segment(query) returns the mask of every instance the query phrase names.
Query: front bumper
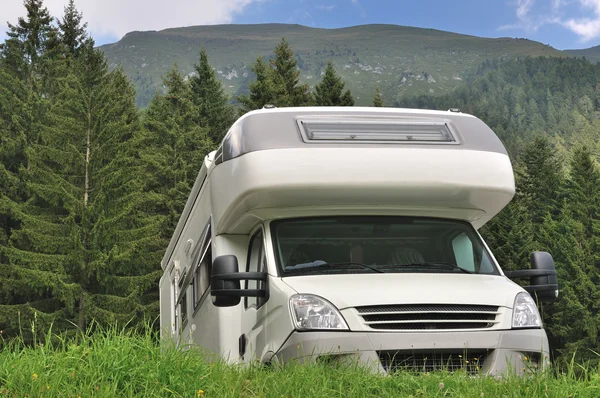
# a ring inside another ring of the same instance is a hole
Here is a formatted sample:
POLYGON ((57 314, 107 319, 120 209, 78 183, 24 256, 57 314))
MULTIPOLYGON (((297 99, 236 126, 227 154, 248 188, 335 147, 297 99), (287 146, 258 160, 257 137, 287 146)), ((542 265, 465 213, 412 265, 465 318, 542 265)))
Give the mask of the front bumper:
POLYGON ((442 369, 456 370, 457 363, 465 364, 467 371, 499 376, 508 373, 522 374, 533 367, 548 364, 549 352, 547 336, 543 328, 522 330, 400 333, 348 332, 293 332, 275 355, 278 361, 286 362, 293 360, 303 362, 324 359, 352 360, 371 367, 378 372, 387 373, 391 370, 406 368, 417 371, 438 370, 431 364, 444 362, 447 366, 442 369), (469 356, 469 352, 476 353, 474 357, 469 356), (473 359, 477 360, 477 364, 473 365, 473 359))

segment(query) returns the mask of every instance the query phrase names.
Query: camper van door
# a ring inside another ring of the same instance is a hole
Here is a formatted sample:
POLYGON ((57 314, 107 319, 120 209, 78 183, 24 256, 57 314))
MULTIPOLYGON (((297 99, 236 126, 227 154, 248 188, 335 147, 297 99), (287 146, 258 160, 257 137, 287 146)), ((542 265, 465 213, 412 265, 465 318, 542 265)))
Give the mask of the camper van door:
MULTIPOLYGON (((248 363, 256 359, 261 359, 256 357, 261 355, 267 343, 267 331, 265 323, 266 313, 266 299, 262 297, 244 297, 242 300, 242 317, 241 321, 242 333, 239 338, 239 348, 240 358, 244 363, 248 363)), ((253 234, 250 240, 249 245, 245 272, 266 272, 266 261, 263 229, 259 228, 253 234)), ((259 289, 264 287, 259 285, 264 282, 250 280, 244 282, 244 288, 249 289, 259 289)))

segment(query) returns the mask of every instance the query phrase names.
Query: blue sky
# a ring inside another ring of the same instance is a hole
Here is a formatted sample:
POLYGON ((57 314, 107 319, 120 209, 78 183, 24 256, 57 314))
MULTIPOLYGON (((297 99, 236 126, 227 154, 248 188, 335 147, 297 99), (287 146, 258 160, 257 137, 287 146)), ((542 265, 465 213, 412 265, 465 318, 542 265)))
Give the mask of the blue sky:
MULTIPOLYGON (((226 23, 264 23, 268 22, 293 23, 322 28, 333 28, 374 23, 394 24, 429 28, 485 37, 523 37, 542 42, 559 49, 585 48, 600 45, 600 0, 329 0, 94 0, 76 0, 76 5, 83 13, 89 29, 98 44, 114 42, 131 30, 158 30, 171 27, 226 23)), ((5 39, 6 21, 13 23, 25 13, 21 0, 0 0, 0 40, 5 39)), ((60 16, 67 0, 43 0, 45 4, 53 15, 60 16)))

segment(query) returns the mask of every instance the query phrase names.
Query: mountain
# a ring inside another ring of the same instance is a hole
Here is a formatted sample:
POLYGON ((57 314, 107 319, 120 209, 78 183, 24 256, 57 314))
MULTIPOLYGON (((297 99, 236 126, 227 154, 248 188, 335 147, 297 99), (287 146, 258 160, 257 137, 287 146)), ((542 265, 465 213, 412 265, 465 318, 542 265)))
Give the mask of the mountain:
POLYGON ((101 46, 111 66, 122 65, 126 74, 132 79, 138 92, 137 103, 143 107, 161 86, 161 77, 176 63, 184 74, 191 74, 201 48, 205 48, 212 64, 229 94, 234 95, 247 91, 247 83, 253 79, 250 66, 259 55, 270 57, 274 48, 282 37, 286 38, 297 56, 303 80, 312 86, 319 81, 328 60, 332 60, 336 69, 356 98, 356 105, 370 104, 378 85, 387 104, 403 94, 442 94, 456 87, 485 59, 510 58, 521 56, 565 56, 566 54, 547 45, 526 39, 504 38, 484 38, 430 29, 390 25, 365 25, 334 29, 325 29, 286 24, 257 24, 253 25, 218 25, 175 28, 158 31, 132 32, 127 34, 118 42, 101 46))
POLYGON ((570 56, 581 57, 585 57, 589 61, 595 63, 600 61, 600 45, 586 49, 568 50, 563 51, 570 56))

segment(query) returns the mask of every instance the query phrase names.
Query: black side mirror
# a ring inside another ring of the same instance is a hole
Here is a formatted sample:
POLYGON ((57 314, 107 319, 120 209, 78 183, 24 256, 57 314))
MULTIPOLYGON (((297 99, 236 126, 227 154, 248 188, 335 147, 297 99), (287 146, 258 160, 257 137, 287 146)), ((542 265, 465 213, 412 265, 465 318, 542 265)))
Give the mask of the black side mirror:
POLYGON ((555 266, 552 256, 546 252, 533 252, 530 257, 531 269, 504 272, 508 278, 529 278, 530 282, 530 286, 524 286, 524 289, 539 301, 555 301, 558 297, 558 285, 555 266))
POLYGON ((264 297, 268 298, 268 290, 266 284, 268 277, 267 272, 238 272, 238 261, 236 256, 232 255, 224 255, 215 258, 212 269, 211 278, 211 295, 213 299, 213 304, 218 307, 227 307, 234 306, 240 303, 242 297, 264 297), (241 289, 240 284, 240 280, 253 280, 262 281, 264 289, 241 289))

